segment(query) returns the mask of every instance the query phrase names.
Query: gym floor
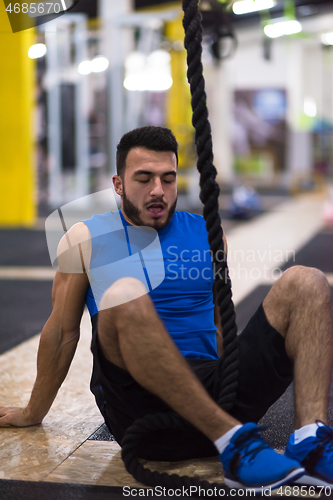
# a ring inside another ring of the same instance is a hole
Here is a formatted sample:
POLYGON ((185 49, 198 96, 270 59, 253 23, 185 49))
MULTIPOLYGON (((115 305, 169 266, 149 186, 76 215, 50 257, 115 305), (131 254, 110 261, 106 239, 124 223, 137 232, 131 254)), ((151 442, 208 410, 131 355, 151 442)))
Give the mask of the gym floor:
MULTIPOLYGON (((90 320, 86 311, 82 320, 81 337, 69 374, 42 425, 23 429, 0 429, 0 500, 12 500, 18 498, 39 500, 78 499, 98 500, 122 497, 122 486, 142 487, 125 470, 120 457, 120 448, 107 431, 89 390, 92 356, 89 349, 91 335, 90 320)), ((299 264, 321 268, 333 287, 333 228, 324 227, 321 219, 325 193, 311 193, 292 198, 284 198, 273 204, 261 215, 249 221, 236 224, 226 222, 225 227, 229 250, 229 263, 239 330, 241 330, 267 293, 275 278, 274 268, 299 264)), ((54 272, 50 265, 43 228, 43 221, 39 220, 36 228, 29 230, 0 230, 0 406, 20 406, 27 403, 36 374, 36 355, 39 339, 39 333, 51 310, 51 291, 54 272)), ((289 434, 293 429, 292 386, 265 415, 262 423, 270 426, 265 436, 277 450, 283 450, 289 434)), ((151 469, 166 470, 188 475, 196 475, 214 482, 223 482, 223 471, 217 459, 169 464, 165 463, 148 463, 151 469)), ((333 397, 330 412, 330 423, 333 423, 333 397)))

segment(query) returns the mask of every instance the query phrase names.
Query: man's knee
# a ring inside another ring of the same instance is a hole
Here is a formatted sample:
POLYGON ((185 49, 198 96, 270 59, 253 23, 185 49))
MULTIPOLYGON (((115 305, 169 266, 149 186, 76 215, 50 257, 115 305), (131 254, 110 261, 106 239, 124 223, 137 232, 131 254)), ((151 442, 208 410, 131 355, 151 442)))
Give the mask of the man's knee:
POLYGON ((119 306, 124 304, 128 306, 133 304, 133 302, 140 297, 147 295, 148 291, 142 282, 135 278, 130 277, 126 277, 118 280, 109 287, 104 293, 101 300, 100 305, 100 310, 104 310, 119 306))
POLYGON ((330 308, 330 300, 331 294, 327 279, 323 273, 318 269, 301 266, 294 266, 284 272, 280 278, 275 283, 265 299, 263 304, 267 319, 272 326, 283 336, 287 333, 292 314, 299 313, 302 317, 310 310, 323 311, 323 307, 327 309, 330 308))
POLYGON ((285 295, 288 300, 295 300, 299 302, 309 301, 330 302, 331 292, 327 279, 324 273, 316 268, 301 266, 294 266, 284 272, 280 279, 281 292, 285 295))

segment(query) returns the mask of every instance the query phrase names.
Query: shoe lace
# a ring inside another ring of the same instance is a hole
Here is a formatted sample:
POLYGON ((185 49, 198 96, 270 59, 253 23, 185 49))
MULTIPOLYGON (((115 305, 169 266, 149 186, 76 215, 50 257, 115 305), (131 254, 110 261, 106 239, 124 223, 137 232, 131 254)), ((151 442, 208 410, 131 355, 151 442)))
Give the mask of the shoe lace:
MULTIPOLYGON (((330 427, 325 424, 321 421, 320 420, 316 420, 316 424, 317 424, 319 428, 319 432, 317 435, 318 439, 320 439, 320 444, 324 446, 326 451, 333 451, 333 428, 330 427), (318 425, 321 424, 320 426, 318 425)), ((333 460, 333 455, 332 458, 333 460)))
POLYGON ((259 452, 267 448, 271 448, 269 444, 265 441, 261 435, 261 431, 267 430, 267 427, 262 426, 250 430, 243 433, 238 437, 234 440, 234 444, 241 452, 242 456, 248 456, 249 460, 253 460, 259 452))

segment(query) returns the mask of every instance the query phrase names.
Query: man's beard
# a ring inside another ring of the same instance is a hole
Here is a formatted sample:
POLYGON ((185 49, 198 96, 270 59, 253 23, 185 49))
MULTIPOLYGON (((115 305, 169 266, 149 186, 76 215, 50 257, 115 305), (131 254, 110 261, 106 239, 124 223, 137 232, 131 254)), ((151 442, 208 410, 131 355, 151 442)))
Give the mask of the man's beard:
MULTIPOLYGON (((123 196, 122 194, 123 208, 124 212, 127 217, 134 225, 151 227, 158 231, 163 229, 169 224, 174 213, 176 208, 177 202, 177 198, 171 207, 170 207, 166 221, 162 223, 158 220, 152 220, 149 224, 144 222, 140 217, 141 211, 130 201, 126 195, 124 185, 123 187, 123 196)), ((165 207, 165 203, 160 199, 154 199, 148 204, 157 203, 162 203, 165 207)))

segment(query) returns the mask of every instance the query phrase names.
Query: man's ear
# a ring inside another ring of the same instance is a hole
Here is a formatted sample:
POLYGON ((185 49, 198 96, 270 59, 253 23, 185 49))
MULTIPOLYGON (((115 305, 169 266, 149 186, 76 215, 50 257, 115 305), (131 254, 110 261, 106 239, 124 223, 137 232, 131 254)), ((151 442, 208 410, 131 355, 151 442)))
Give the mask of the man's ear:
POLYGON ((123 182, 120 176, 118 175, 114 175, 112 178, 113 183, 114 187, 115 190, 117 194, 121 196, 123 193, 123 182))

